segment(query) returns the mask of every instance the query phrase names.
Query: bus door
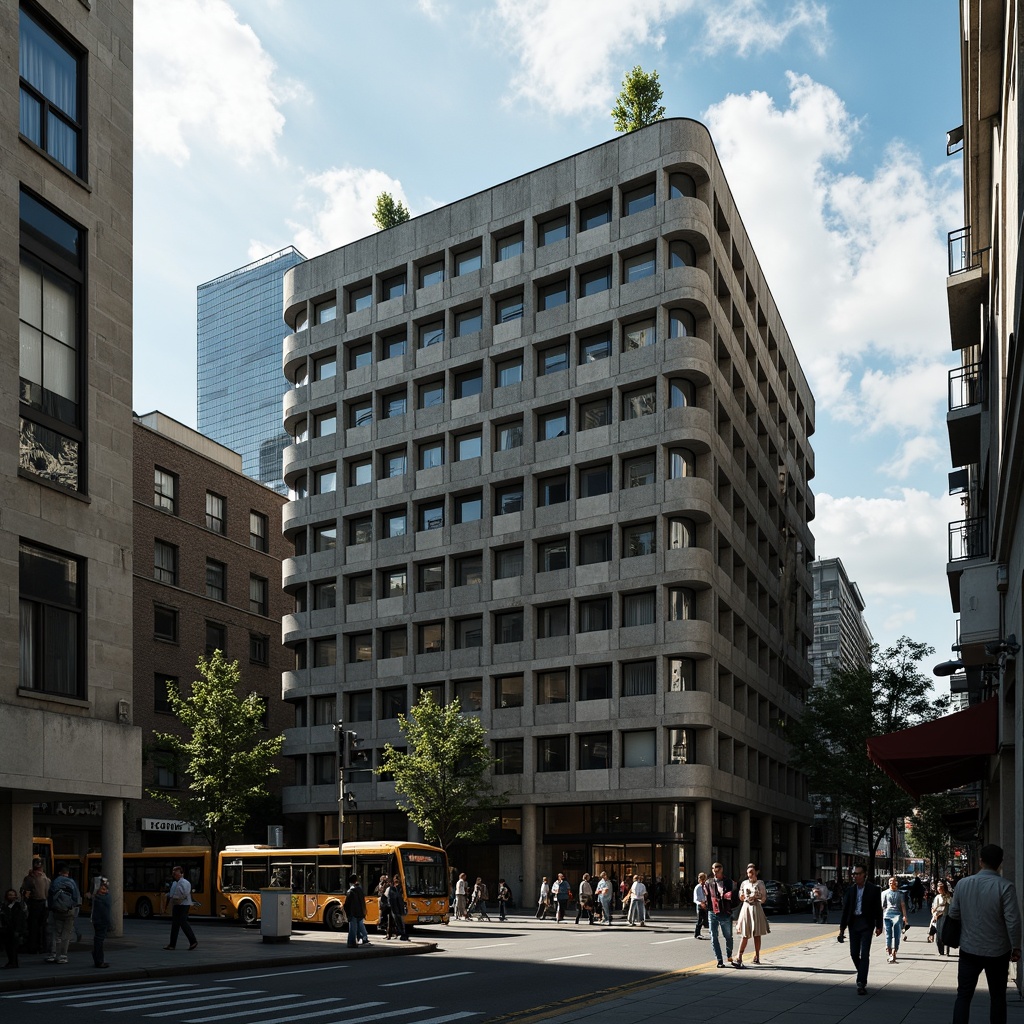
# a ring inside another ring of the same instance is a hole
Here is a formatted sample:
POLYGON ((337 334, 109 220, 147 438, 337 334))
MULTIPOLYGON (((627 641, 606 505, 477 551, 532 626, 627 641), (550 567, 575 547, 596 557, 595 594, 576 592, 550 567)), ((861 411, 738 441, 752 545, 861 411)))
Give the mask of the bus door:
POLYGON ((309 862, 293 862, 291 866, 291 876, 293 896, 293 918, 297 912, 301 915, 301 920, 308 921, 313 920, 317 915, 317 888, 316 865, 311 859, 309 862))
POLYGON ((366 901, 366 925, 377 924, 379 920, 379 901, 376 896, 376 891, 382 875, 387 875, 390 879, 397 871, 394 858, 385 853, 374 853, 354 857, 353 873, 358 875, 366 901))

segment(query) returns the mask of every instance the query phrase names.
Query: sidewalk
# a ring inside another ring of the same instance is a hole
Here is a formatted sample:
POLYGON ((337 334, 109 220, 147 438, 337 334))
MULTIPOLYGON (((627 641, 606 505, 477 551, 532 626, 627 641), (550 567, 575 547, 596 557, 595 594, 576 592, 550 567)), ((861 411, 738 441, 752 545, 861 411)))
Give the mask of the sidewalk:
MULTIPOLYGON (((682 1018, 690 1022, 809 1024, 878 1024, 933 1024, 951 1019, 957 980, 957 952, 941 957, 926 939, 927 927, 913 927, 901 946, 898 964, 887 964, 883 938, 874 941, 866 996, 858 996, 848 943, 836 943, 837 927, 829 926, 827 934, 781 946, 772 946, 772 936, 766 936, 760 966, 718 969, 713 961, 623 988, 611 989, 556 1007, 501 1019, 523 1024, 538 1020, 551 1024, 585 1021, 589 1024, 633 1024, 682 1018)), ((988 1021, 989 998, 983 975, 972 1004, 972 1021, 988 1021)), ((1014 987, 1007 986, 1009 1020, 1024 1024, 1024 1005, 1014 987)), ((753 948, 748 946, 744 961, 748 962, 753 948)))
POLYGON ((333 933, 318 928, 293 933, 289 942, 264 943, 259 929, 246 929, 222 922, 191 920, 199 945, 197 950, 189 952, 187 940, 180 936, 176 951, 165 950, 170 928, 169 918, 146 921, 124 918, 124 936, 105 940, 105 956, 111 968, 99 970, 92 965, 92 928, 86 919, 78 924, 82 941, 70 945, 68 964, 46 964, 44 955, 19 954, 20 969, 0 970, 0 992, 149 978, 179 976, 184 972, 196 974, 236 969, 263 968, 435 952, 438 944, 430 938, 415 936, 409 942, 385 941, 382 935, 371 934, 369 947, 347 948, 347 932, 333 933))

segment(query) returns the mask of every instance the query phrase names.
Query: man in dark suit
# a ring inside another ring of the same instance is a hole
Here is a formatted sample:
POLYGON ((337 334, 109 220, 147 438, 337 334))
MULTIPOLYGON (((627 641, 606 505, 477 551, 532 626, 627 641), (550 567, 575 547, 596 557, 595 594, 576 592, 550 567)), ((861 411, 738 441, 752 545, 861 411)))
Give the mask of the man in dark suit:
POLYGON ((838 939, 843 942, 846 929, 850 930, 850 954, 857 973, 857 995, 865 995, 869 964, 871 940, 883 933, 883 916, 881 902, 881 892, 878 886, 867 881, 865 867, 857 864, 853 871, 854 884, 847 889, 844 899, 838 939))

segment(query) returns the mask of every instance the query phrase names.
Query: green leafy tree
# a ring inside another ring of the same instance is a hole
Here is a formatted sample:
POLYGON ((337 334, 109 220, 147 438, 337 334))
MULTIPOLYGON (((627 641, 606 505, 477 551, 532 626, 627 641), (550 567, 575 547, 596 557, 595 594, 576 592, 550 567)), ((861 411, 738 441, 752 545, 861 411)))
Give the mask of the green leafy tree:
POLYGON ((185 729, 184 734, 155 733, 155 761, 165 760, 188 777, 188 787, 182 795, 156 789, 147 790, 149 796, 166 804, 182 819, 191 822, 216 853, 222 835, 242 831, 252 810, 260 808, 270 796, 266 781, 279 770, 272 762, 282 749, 283 736, 259 740, 266 702, 255 692, 240 698, 241 678, 237 660, 229 663, 218 649, 209 658, 201 657, 197 665, 199 678, 193 682, 190 695, 184 698, 176 685, 168 686, 168 698, 173 711, 185 729))
POLYGON ((947 793, 922 796, 911 817, 910 827, 907 831, 907 840, 908 846, 915 857, 929 860, 932 874, 941 875, 941 868, 945 865, 952 840, 943 815, 956 810, 958 805, 957 798, 947 793))
POLYGON ((401 202, 397 200, 388 192, 383 192, 377 197, 373 216, 373 220, 379 229, 384 230, 410 220, 410 212, 401 202))
POLYGON ((661 103, 663 91, 660 85, 658 72, 645 73, 640 65, 636 65, 623 79, 621 90, 611 111, 614 127, 617 132, 630 132, 651 124, 663 118, 665 114, 665 108, 661 103))
POLYGON ((896 820, 911 813, 915 801, 870 761, 867 752, 867 738, 901 730, 942 715, 947 710, 948 698, 932 699, 930 681, 920 669, 920 661, 935 652, 933 648, 904 637, 885 651, 872 644, 870 667, 855 665, 838 668, 824 685, 811 687, 802 718, 787 728, 793 752, 791 763, 807 776, 809 791, 827 796, 837 817, 844 811, 855 816, 866 826, 869 856, 896 820))
POLYGON ((377 773, 393 775, 396 787, 397 804, 424 833, 427 840, 446 850, 456 841, 482 842, 495 819, 483 812, 505 802, 505 795, 493 793, 490 778, 491 769, 495 763, 486 741, 486 731, 478 718, 462 714, 458 698, 446 705, 437 705, 430 693, 424 692, 408 716, 399 715, 399 726, 408 747, 404 752, 387 743, 377 773))

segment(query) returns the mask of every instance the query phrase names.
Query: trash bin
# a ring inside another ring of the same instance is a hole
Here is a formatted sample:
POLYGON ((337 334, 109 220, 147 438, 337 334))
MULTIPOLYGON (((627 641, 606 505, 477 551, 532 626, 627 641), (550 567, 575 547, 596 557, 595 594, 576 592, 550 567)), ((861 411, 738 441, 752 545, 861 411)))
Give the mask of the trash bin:
POLYGON ((261 898, 261 935, 264 943, 285 942, 290 941, 292 918, 292 892, 290 888, 272 887, 260 890, 261 898))

